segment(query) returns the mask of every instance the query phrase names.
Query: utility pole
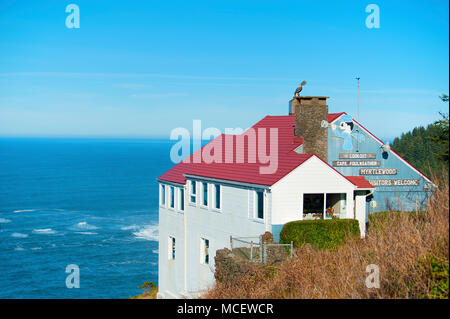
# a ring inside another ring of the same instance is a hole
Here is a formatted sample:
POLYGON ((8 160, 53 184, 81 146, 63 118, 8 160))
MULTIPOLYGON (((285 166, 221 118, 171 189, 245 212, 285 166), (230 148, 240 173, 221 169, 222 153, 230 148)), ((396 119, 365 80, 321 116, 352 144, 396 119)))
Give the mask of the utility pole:
MULTIPOLYGON (((357 118, 358 124, 360 121, 360 77, 356 77, 357 83, 357 118)), ((356 130, 357 136, 357 150, 355 151, 359 152, 359 127, 358 125, 356 130)))

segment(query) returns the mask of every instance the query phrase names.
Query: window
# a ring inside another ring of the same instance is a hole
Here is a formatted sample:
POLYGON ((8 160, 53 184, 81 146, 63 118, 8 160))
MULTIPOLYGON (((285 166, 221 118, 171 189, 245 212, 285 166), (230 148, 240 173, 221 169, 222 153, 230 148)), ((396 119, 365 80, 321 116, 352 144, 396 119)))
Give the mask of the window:
POLYGON ((264 192, 262 191, 256 191, 255 194, 255 218, 262 219, 264 219, 264 192))
POLYGON ((175 260, 175 252, 176 242, 175 237, 169 236, 168 241, 168 259, 171 260, 175 260))
POLYGON ((214 208, 219 209, 221 209, 221 185, 217 184, 214 184, 214 208))
POLYGON ((190 202, 192 203, 196 203, 196 182, 194 181, 190 181, 190 187, 191 185, 190 194, 190 202))
POLYGON ((206 182, 202 182, 202 188, 203 192, 202 199, 202 203, 204 206, 208 206, 208 184, 206 182))
POLYGON ((325 218, 328 219, 333 219, 342 218, 346 216, 346 193, 328 193, 326 194, 325 195, 326 211, 325 218))
POLYGON ((170 208, 174 208, 175 206, 175 191, 173 186, 170 186, 169 189, 169 199, 170 197, 169 204, 170 208))
POLYGON ((209 264, 209 240, 204 238, 201 238, 201 252, 200 250, 201 263, 207 265, 209 264))
POLYGON ((321 193, 317 194, 303 194, 303 220, 319 219, 323 219, 324 217, 324 200, 325 194, 321 193))
POLYGON ((165 185, 160 185, 160 205, 165 206, 165 185))
POLYGON ((180 188, 179 191, 179 209, 182 211, 184 211, 184 188, 180 188))

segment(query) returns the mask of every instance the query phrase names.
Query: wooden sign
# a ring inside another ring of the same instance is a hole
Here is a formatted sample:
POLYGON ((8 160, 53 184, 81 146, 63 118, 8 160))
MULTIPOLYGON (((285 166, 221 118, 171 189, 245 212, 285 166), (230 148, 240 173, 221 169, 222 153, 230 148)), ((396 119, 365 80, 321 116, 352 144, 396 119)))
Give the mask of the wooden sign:
POLYGON ((333 161, 332 164, 337 167, 349 167, 368 166, 380 166, 382 162, 378 161, 333 161))
POLYGON ((340 159, 374 159, 376 158, 376 154, 374 153, 340 153, 339 156, 340 159))
POLYGON ((359 174, 362 175, 397 175, 397 169, 395 168, 362 168, 359 170, 359 174))
POLYGON ((420 180, 418 179, 369 179, 368 181, 374 186, 419 186, 420 180))

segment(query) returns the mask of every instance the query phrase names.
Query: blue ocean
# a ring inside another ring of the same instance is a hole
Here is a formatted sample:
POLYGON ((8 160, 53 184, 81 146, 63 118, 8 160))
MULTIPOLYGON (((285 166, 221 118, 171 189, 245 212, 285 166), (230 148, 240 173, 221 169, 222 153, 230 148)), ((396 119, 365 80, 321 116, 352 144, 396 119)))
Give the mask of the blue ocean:
POLYGON ((126 298, 142 293, 137 287, 146 281, 157 282, 158 264, 158 187, 156 178, 173 165, 169 157, 171 142, 167 140, 134 139, 17 138, 0 138, 0 298, 126 298), (73 264, 79 267, 80 288, 66 288, 66 267, 73 264))

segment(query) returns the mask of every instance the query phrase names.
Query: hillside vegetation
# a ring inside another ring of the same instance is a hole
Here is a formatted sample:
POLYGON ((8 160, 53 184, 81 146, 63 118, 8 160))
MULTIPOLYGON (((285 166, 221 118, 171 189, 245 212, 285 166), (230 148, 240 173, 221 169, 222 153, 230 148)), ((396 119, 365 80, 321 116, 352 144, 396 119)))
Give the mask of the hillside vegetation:
POLYGON ((426 175, 430 176, 434 172, 441 169, 443 165, 443 161, 439 155, 444 153, 446 146, 435 139, 436 136, 440 136, 442 133, 442 128, 435 124, 431 124, 426 127, 416 127, 411 131, 403 134, 399 137, 394 139, 392 146, 392 149, 426 175))
POLYGON ((402 213, 385 213, 370 219, 366 239, 351 238, 342 245, 331 250, 320 250, 308 245, 295 249, 294 257, 268 269, 255 266, 253 270, 231 281, 219 282, 202 297, 207 298, 382 298, 448 298, 449 240, 449 205, 448 182, 444 181, 437 186, 435 195, 426 212, 418 214, 402 213), (365 283, 369 274, 366 270, 369 265, 376 265, 379 270, 379 288, 368 288, 365 283))
MULTIPOLYGON (((440 113, 441 119, 425 127, 416 127, 413 130, 403 134, 399 137, 395 138, 391 148, 426 175, 431 176, 436 173, 442 172, 442 167, 448 167, 449 153, 449 117, 448 113, 440 113)), ((448 103, 448 95, 444 94, 439 98, 445 103, 448 103)))

